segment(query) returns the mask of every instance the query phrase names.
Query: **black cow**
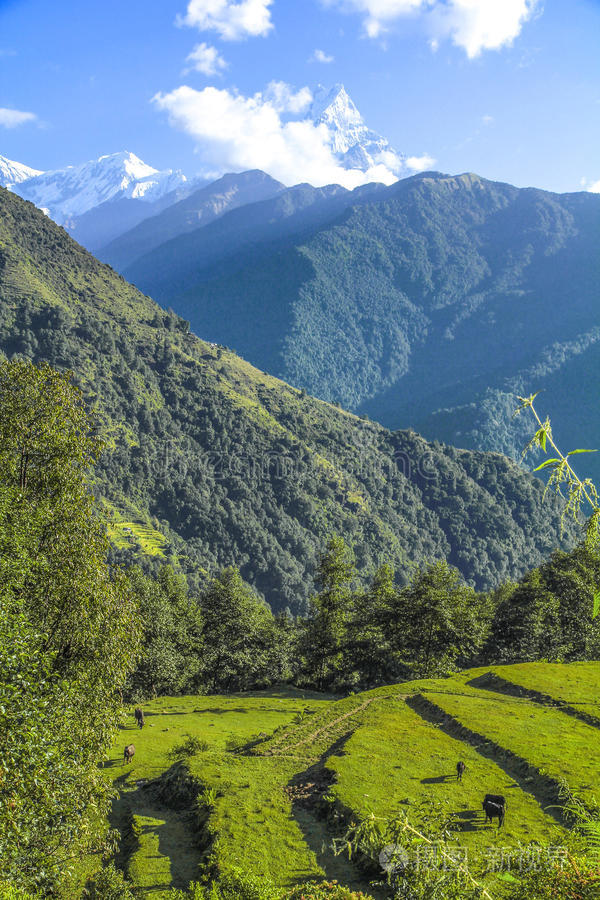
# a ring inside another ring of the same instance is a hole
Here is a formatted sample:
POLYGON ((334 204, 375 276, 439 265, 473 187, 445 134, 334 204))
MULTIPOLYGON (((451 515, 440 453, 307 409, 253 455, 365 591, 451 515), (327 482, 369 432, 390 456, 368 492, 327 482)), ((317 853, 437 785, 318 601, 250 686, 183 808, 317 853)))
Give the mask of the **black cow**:
POLYGON ((145 723, 144 716, 143 712, 141 708, 135 708, 134 715, 139 728, 142 729, 145 723))
POLYGON ((457 778, 460 782, 462 780, 462 776, 466 768, 466 764, 462 761, 458 761, 456 765, 457 774, 457 778))
POLYGON ((499 822, 498 827, 499 828, 503 825, 505 816, 506 802, 504 796, 498 795, 486 794, 482 805, 486 818, 486 825, 488 822, 492 823, 494 818, 498 818, 499 822))
POLYGON ((130 744, 124 747, 123 764, 131 762, 132 759, 135 753, 135 748, 133 744, 130 744))

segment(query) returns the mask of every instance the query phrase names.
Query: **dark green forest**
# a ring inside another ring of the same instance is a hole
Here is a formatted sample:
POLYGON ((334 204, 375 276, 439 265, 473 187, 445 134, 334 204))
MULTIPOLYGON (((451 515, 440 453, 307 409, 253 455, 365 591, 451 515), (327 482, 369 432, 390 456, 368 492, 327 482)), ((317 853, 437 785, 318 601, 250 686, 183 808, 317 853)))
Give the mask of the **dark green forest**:
POLYGON ((140 562, 148 572, 167 562, 188 575, 194 587, 231 564, 276 609, 305 614, 319 552, 330 534, 339 534, 354 550, 361 579, 368 579, 384 562, 394 566, 401 580, 409 579, 415 565, 443 560, 454 566, 479 591, 519 577, 560 546, 573 546, 575 531, 569 528, 561 540, 559 501, 542 498, 543 484, 500 455, 462 451, 426 441, 412 431, 393 432, 309 396, 253 368, 229 350, 201 341, 189 332, 188 322, 162 309, 81 248, 31 204, 2 189, 0 193, 0 350, 9 357, 19 356, 75 373, 105 446, 95 472, 94 491, 108 523, 114 562, 140 562))
MULTIPOLYGON (((577 446, 597 446, 597 407, 600 198, 587 192, 559 195, 531 188, 521 189, 468 174, 453 177, 428 172, 376 191, 366 188, 332 199, 310 218, 303 206, 283 217, 282 202, 294 203, 294 191, 226 216, 213 224, 166 243, 127 267, 126 277, 190 320, 193 331, 231 346, 256 365, 317 396, 396 428, 413 427, 429 439, 439 439, 457 446, 505 452, 518 460, 524 432, 512 421, 512 394, 547 390, 548 409, 558 434, 577 446), (256 228, 247 232, 253 214, 256 228)), ((590 473, 599 477, 600 459, 590 460, 590 473)))

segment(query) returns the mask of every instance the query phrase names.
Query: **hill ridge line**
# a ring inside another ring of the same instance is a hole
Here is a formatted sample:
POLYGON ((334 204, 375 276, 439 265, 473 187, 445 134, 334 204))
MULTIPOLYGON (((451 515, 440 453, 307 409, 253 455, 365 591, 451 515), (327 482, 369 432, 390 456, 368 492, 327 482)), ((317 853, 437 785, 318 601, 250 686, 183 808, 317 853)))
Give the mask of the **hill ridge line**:
POLYGON ((572 716, 595 728, 600 728, 600 717, 587 713, 572 706, 569 701, 557 699, 546 693, 511 682, 492 672, 488 672, 471 680, 467 684, 476 688, 483 688, 517 698, 522 698, 542 706, 546 706, 558 709, 567 715, 572 716))

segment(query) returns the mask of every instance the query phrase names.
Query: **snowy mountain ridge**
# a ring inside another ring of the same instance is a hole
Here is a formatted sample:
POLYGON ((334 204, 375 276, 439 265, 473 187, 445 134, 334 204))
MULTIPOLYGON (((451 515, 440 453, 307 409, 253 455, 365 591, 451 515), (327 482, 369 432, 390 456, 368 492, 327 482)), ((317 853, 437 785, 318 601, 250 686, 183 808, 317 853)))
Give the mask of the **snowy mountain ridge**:
POLYGON ((18 162, 9 159, 0 155, 0 185, 6 187, 17 184, 36 176, 43 174, 42 170, 37 170, 18 162))
POLYGON ((7 187, 46 211, 59 224, 63 224, 110 200, 131 199, 153 202, 184 184, 187 180, 183 172, 170 170, 159 171, 146 164, 131 152, 124 151, 102 157, 79 165, 37 173, 29 177, 7 183, 7 187))
MULTIPOLYGON (((157 171, 129 151, 122 151, 80 164, 53 170, 39 171, 0 156, 0 184, 35 204, 87 246, 99 247, 121 233, 192 192, 203 179, 188 180, 180 170, 157 171), (134 201, 129 203, 112 205, 112 201, 134 201)), ((328 89, 320 85, 316 88, 308 115, 316 125, 325 124, 329 135, 331 150, 342 168, 367 172, 381 165, 398 177, 407 174, 404 157, 396 152, 385 138, 368 128, 342 83, 328 89)))

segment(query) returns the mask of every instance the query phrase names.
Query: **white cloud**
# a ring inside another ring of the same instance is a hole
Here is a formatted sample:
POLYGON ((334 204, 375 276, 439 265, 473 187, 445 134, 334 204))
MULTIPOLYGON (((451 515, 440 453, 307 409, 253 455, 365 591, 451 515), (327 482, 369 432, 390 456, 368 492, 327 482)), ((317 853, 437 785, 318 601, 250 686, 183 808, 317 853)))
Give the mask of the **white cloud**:
POLYGON ((431 12, 431 23, 437 37, 450 37, 454 44, 464 49, 469 59, 479 56, 483 50, 496 50, 505 45, 510 45, 519 34, 525 22, 533 16, 539 0, 451 0, 446 3, 436 3, 431 12))
POLYGON ((487 114, 482 117, 482 123, 485 125, 489 125, 493 124, 495 120, 493 116, 487 114))
POLYGON ((428 154, 419 157, 413 156, 405 159, 405 164, 408 169, 415 173, 431 170, 435 164, 436 160, 428 154))
POLYGON ((273 0, 225 0, 189 0, 186 13, 177 17, 177 24, 192 26, 202 31, 214 30, 224 39, 233 41, 258 36, 266 36, 273 28, 270 10, 273 0))
POLYGON ((600 180, 599 180, 594 183, 591 184, 585 189, 589 192, 600 193, 600 180))
POLYGON ((311 103, 313 98, 312 93, 308 87, 303 87, 298 91, 294 92, 290 85, 282 81, 272 81, 267 87, 264 97, 265 101, 271 104, 278 113, 287 113, 298 114, 306 110, 311 103))
POLYGON ((357 12, 363 15, 363 24, 366 34, 372 38, 378 38, 398 18, 413 15, 429 5, 428 0, 321 0, 324 5, 330 7, 339 7, 345 12, 357 12))
POLYGON ((533 16, 541 0, 321 0, 324 5, 362 14, 365 32, 369 37, 377 38, 399 19, 411 16, 421 15, 431 35, 430 44, 433 50, 437 49, 441 39, 448 38, 464 50, 470 59, 477 57, 484 50, 496 49, 511 44, 519 34, 525 22, 533 16))
POLYGON ((34 113, 6 108, 0 108, 0 126, 7 128, 14 128, 26 123, 36 121, 37 117, 34 113))
POLYGON ((334 57, 331 55, 329 55, 320 49, 315 49, 314 52, 310 58, 308 62, 316 62, 326 64, 332 63, 334 61, 334 57))
POLYGON ((288 185, 305 181, 317 186, 336 183, 352 188, 364 183, 378 181, 390 184, 397 180, 398 175, 382 162, 365 172, 355 169, 343 169, 335 158, 329 145, 330 135, 325 124, 316 125, 309 119, 285 121, 281 112, 291 112, 299 97, 307 97, 303 91, 293 92, 289 86, 270 85, 266 92, 249 97, 211 86, 199 91, 184 85, 168 93, 159 93, 153 99, 158 108, 168 113, 170 123, 193 137, 205 164, 215 170, 239 171, 260 168, 288 185))
POLYGON ((191 53, 187 56, 186 61, 190 65, 185 71, 196 70, 208 76, 221 74, 223 70, 227 67, 227 63, 215 47, 202 42, 194 47, 191 53))

